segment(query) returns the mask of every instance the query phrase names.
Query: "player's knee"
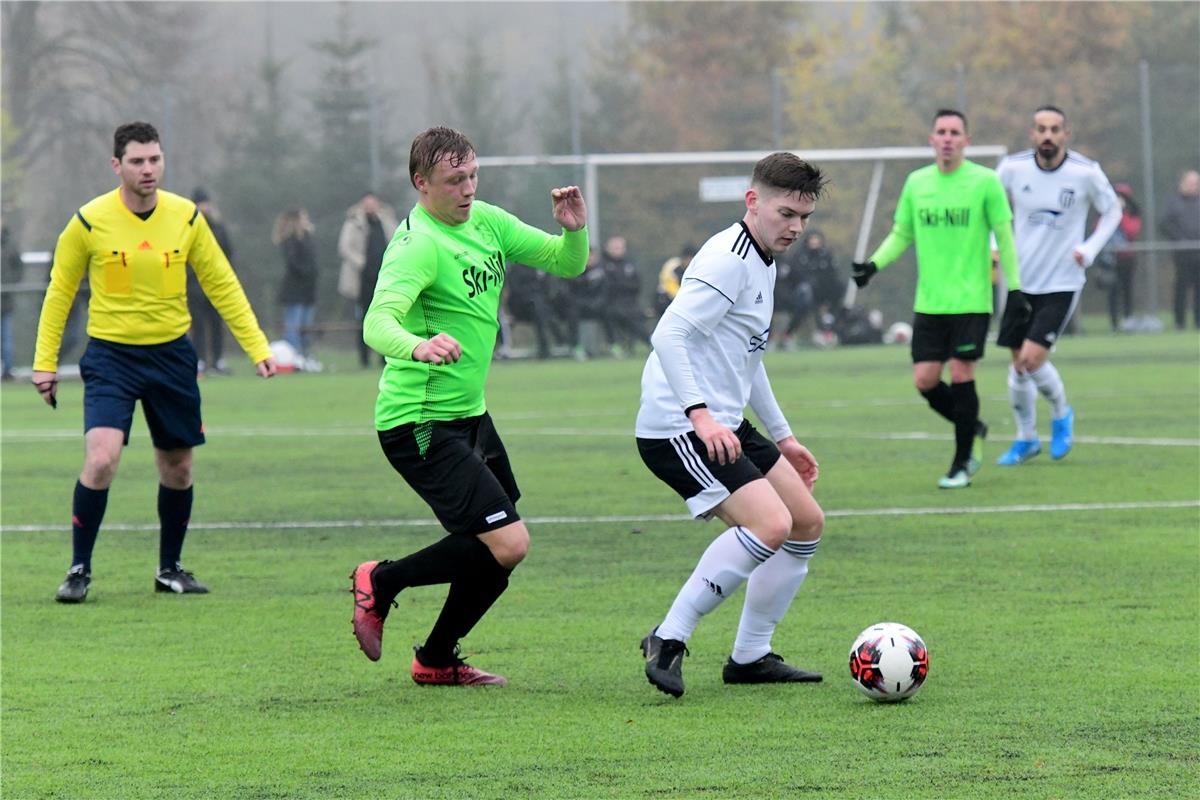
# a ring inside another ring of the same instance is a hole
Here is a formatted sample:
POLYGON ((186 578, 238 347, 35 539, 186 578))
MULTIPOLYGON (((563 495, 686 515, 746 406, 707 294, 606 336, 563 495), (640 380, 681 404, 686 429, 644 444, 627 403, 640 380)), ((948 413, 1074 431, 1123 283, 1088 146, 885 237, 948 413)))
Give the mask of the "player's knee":
POLYGON ((92 449, 87 452, 81 477, 84 484, 91 488, 108 488, 114 480, 119 462, 119 452, 115 453, 102 449, 92 449))
POLYGON ((1043 366, 1045 359, 1035 354, 1031 354, 1022 358, 1020 369, 1027 374, 1035 372, 1043 366))
POLYGON ((914 376, 914 385, 917 390, 922 393, 928 392, 937 386, 940 381, 940 375, 934 376, 928 376, 919 374, 914 376))
POLYGON ((192 485, 192 472, 191 463, 185 464, 173 464, 160 466, 160 483, 168 488, 176 490, 184 490, 192 485))
POLYGON ((172 455, 164 455, 160 452, 158 459, 158 480, 169 489, 185 489, 192 485, 192 460, 191 451, 185 453, 172 453, 172 455))
POLYGON ((818 505, 793 516, 793 522, 789 538, 798 541, 811 541, 821 537, 825 522, 825 516, 823 511, 818 505))
POLYGON ((784 507, 779 510, 768 513, 748 528, 767 546, 773 550, 777 550, 788 538, 793 525, 792 515, 784 507))
POLYGON ((505 531, 502 537, 488 539, 487 544, 497 562, 507 569, 513 569, 526 557, 530 543, 528 531, 524 526, 518 524, 505 531))

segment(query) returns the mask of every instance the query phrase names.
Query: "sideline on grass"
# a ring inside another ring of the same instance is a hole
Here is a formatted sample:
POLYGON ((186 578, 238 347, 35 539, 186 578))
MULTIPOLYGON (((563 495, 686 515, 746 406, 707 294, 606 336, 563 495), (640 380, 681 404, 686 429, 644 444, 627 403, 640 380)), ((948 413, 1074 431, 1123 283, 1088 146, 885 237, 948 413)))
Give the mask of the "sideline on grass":
MULTIPOLYGON (((858 517, 1068 512, 1084 511, 1200 508, 1200 499, 1192 500, 1046 504, 1037 505, 1025 504, 972 507, 894 507, 871 509, 848 509, 826 511, 828 517, 858 517)), ((275 530, 384 527, 438 527, 440 522, 431 519, 377 519, 273 521, 267 522, 240 521, 192 523, 189 528, 196 530, 275 530)), ((691 522, 693 517, 683 514, 653 515, 542 516, 528 518, 532 524, 591 524, 645 522, 691 522)), ((61 532, 61 524, 25 524, 21 525, 0 525, 0 533, 39 532, 61 532)), ((158 524, 109 524, 107 530, 133 532, 158 530, 158 524)))

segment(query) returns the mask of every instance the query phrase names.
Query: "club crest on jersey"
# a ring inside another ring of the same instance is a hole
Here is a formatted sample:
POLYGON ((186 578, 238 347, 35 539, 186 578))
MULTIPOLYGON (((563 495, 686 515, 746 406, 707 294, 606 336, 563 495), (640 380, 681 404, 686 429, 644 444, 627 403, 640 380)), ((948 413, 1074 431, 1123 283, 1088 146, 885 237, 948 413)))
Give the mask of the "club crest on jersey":
POLYGON ((1075 198, 1075 189, 1067 187, 1060 191, 1059 200, 1060 207, 1065 208, 1063 209, 1069 208, 1074 204, 1075 198))

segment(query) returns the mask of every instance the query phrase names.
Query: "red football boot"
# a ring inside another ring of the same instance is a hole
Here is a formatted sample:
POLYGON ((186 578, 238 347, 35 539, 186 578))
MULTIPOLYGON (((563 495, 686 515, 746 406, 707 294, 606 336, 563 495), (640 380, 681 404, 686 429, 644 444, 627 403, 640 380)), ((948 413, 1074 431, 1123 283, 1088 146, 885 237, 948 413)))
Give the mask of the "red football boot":
POLYGON ((390 607, 387 603, 381 607, 377 604, 372 578, 373 571, 380 561, 368 561, 359 565, 350 576, 355 603, 352 621, 354 634, 362 651, 371 661, 378 661, 381 656, 381 647, 384 622, 390 607))
POLYGON ((449 665, 436 667, 427 666, 421 662, 421 647, 416 647, 411 669, 414 682, 423 685, 473 686, 478 685, 492 685, 501 686, 506 685, 507 679, 502 676, 488 673, 467 664, 456 654, 449 665))

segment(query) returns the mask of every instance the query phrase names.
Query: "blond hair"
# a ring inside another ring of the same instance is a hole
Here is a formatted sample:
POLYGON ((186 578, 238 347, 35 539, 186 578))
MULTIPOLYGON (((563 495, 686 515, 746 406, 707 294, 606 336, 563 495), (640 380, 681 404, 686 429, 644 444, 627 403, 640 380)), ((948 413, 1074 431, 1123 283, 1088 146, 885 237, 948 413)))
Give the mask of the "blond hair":
POLYGON ((291 208, 281 213, 276 219, 272 235, 272 240, 276 245, 288 239, 297 238, 313 232, 314 227, 305 209, 301 208, 291 208))

